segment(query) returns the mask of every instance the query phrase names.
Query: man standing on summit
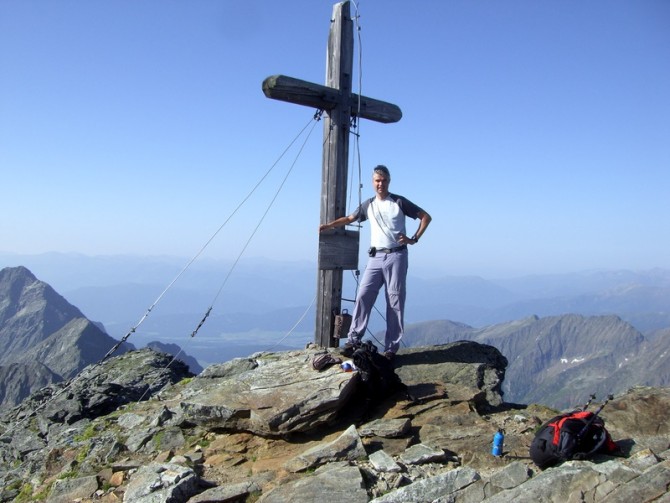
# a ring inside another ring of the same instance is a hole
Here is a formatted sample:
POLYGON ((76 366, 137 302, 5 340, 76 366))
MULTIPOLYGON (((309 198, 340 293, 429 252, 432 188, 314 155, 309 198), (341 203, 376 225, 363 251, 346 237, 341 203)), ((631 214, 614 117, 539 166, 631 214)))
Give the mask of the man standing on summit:
POLYGON ((376 195, 365 201, 350 215, 338 218, 328 223, 320 225, 319 232, 353 223, 369 220, 371 227, 371 246, 368 253, 370 257, 360 284, 352 316, 352 322, 347 341, 341 354, 351 356, 360 343, 366 330, 370 315, 381 287, 385 285, 387 306, 386 313, 386 327, 384 354, 387 358, 392 360, 399 348, 404 329, 404 310, 406 295, 406 278, 408 266, 408 254, 407 245, 416 245, 431 221, 431 217, 427 212, 404 197, 388 192, 391 177, 387 166, 379 165, 374 168, 372 180, 376 195), (411 238, 406 235, 405 216, 415 219, 420 219, 419 227, 411 238))

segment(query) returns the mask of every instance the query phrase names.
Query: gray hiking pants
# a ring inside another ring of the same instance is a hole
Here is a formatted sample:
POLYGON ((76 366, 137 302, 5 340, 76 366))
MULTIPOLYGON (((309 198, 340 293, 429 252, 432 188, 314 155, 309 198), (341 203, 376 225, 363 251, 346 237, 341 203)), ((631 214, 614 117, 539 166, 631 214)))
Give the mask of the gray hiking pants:
POLYGON ((359 342, 364 335, 369 321, 370 315, 382 286, 385 286, 386 304, 386 321, 387 325, 384 344, 384 351, 397 352, 404 332, 404 311, 406 295, 406 279, 408 267, 408 253, 406 249, 391 253, 379 253, 369 259, 360 283, 352 316, 352 322, 348 336, 349 342, 359 342))

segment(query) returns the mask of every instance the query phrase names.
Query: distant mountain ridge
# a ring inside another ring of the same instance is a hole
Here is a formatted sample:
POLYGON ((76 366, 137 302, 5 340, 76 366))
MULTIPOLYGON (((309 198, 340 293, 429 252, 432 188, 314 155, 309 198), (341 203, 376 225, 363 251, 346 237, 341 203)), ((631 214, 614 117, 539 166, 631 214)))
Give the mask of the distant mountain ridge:
MULTIPOLYGON (((534 315, 541 317, 571 313, 585 315, 616 314, 644 333, 670 327, 670 270, 656 268, 638 271, 624 270, 597 270, 558 274, 540 274, 503 279, 486 279, 476 276, 458 276, 439 274, 417 275, 413 266, 408 273, 407 323, 441 319, 457 320, 472 326, 484 326, 534 315)), ((185 258, 158 256, 92 256, 56 253, 36 255, 21 255, 0 253, 0 267, 23 265, 54 287, 91 319, 100 321, 106 326, 126 327, 135 322, 188 262, 185 258)), ((245 259, 239 263, 222 293, 214 313, 235 317, 251 328, 260 314, 275 312, 275 320, 292 327, 296 309, 306 309, 316 292, 316 264, 305 262, 273 261, 266 259, 245 259), (285 318, 278 318, 284 310, 285 318)), ((153 317, 178 314, 197 324, 233 264, 224 260, 204 259, 193 264, 165 297, 153 317)), ((344 275, 343 298, 355 297, 356 285, 352 275, 344 275)), ((304 324, 312 331, 314 326, 313 317, 304 324)))
MULTIPOLYGON (((0 269, 0 378, 0 405, 15 405, 32 392, 48 384, 73 377, 86 366, 101 359, 117 342, 90 321, 75 307, 70 304, 47 284, 39 280, 25 267, 0 269)), ((125 343, 119 348, 118 354, 134 349, 132 345, 125 343)))
POLYGON ((407 309, 413 319, 423 320, 438 319, 458 320, 473 326, 484 326, 536 315, 540 317, 572 313, 586 315, 616 314, 633 325, 643 333, 670 327, 670 271, 656 268, 646 271, 593 271, 556 275, 538 275, 499 280, 485 280, 475 277, 443 277, 413 280, 408 287, 412 289, 408 296, 407 309))
POLYGON ((521 403, 543 403, 564 409, 583 403, 592 392, 602 397, 610 393, 621 393, 636 385, 665 386, 670 385, 670 334, 666 333, 650 341, 631 325, 615 315, 601 316, 562 315, 541 318, 536 316, 481 328, 475 328, 446 320, 425 322, 411 325, 406 329, 405 342, 410 346, 419 346, 466 340, 491 345, 499 349, 509 362, 503 387, 506 401, 521 403))
MULTIPOLYGON (((634 385, 666 386, 670 381, 668 365, 670 328, 659 328, 646 335, 616 314, 567 314, 560 311, 555 316, 538 313, 479 327, 462 322, 448 321, 444 315, 436 321, 407 324, 405 343, 410 346, 440 344, 465 339, 491 345, 499 349, 510 361, 504 386, 505 400, 523 403, 540 403, 561 407, 573 406, 592 393, 604 394, 624 391, 634 385)), ((88 363, 97 362, 116 341, 45 283, 37 280, 29 270, 22 266, 1 270, 0 282, 0 377, 5 376, 0 388, 0 398, 14 404, 17 397, 26 395, 16 390, 33 389, 75 374, 88 363)), ((215 336, 199 334, 188 353, 213 358, 206 363, 218 362, 264 350, 282 350, 269 343, 277 339, 272 333, 289 328, 305 308, 297 306, 268 311, 266 301, 277 292, 262 290, 254 284, 261 302, 256 305, 253 293, 240 296, 247 311, 210 316, 206 328, 215 336)), ((663 293, 670 281, 670 274, 658 270, 658 277, 651 273, 599 274, 581 276, 584 286, 558 277, 548 289, 551 293, 584 291, 605 286, 608 290, 592 296, 620 300, 632 292, 641 291, 627 306, 641 317, 656 309, 657 321, 667 314, 663 293)), ((203 313, 188 313, 189 309, 168 313, 164 305, 143 326, 147 331, 144 342, 157 341, 161 349, 169 348, 177 336, 185 338, 195 326, 184 319, 199 321, 203 313)), ((463 303, 477 300, 477 292, 489 289, 482 301, 489 306, 489 311, 509 309, 504 299, 506 289, 479 278, 461 278, 456 281, 473 288, 462 297, 463 303)), ((446 292, 456 283, 434 279, 427 282, 412 298, 452 302, 458 297, 458 291, 446 292)), ((304 320, 307 327, 296 347, 304 347, 305 339, 312 340, 313 318, 304 320)), ((294 284, 288 294, 281 297, 281 305, 291 306, 291 295, 306 287, 294 284)), ((516 284, 516 293, 508 295, 521 303, 526 293, 516 284)), ((270 289, 281 288, 279 279, 268 282, 270 289)), ((299 283, 300 275, 284 281, 299 283)), ((133 342, 138 342, 140 333, 133 333, 133 342)), ((252 275, 244 278, 253 284, 252 275)))

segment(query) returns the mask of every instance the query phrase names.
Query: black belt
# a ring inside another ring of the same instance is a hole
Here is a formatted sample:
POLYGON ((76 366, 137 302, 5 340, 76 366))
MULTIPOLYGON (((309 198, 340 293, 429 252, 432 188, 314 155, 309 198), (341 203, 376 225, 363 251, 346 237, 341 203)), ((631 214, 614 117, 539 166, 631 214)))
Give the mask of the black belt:
POLYGON ((376 252, 387 253, 387 254, 402 251, 407 249, 407 245, 401 245, 403 246, 392 248, 376 248, 376 252))

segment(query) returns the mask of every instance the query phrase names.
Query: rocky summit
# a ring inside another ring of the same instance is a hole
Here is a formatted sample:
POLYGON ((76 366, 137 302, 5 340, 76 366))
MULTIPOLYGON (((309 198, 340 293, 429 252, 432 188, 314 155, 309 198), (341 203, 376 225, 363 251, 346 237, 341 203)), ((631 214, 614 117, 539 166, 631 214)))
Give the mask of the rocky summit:
POLYGON ((589 460, 572 461, 541 471, 528 458, 528 448, 539 425, 558 412, 542 406, 506 403, 501 391, 508 362, 496 348, 476 342, 462 341, 444 345, 405 349, 396 356, 394 367, 406 387, 387 396, 369 395, 358 372, 345 372, 337 363, 318 371, 312 367, 313 357, 327 351, 310 345, 303 350, 257 354, 208 367, 196 377, 170 355, 146 349, 127 353, 86 369, 75 378, 48 386, 0 417, 0 501, 101 502, 352 502, 506 502, 511 501, 624 502, 669 501, 670 471, 670 390, 666 388, 634 388, 610 401, 601 413, 621 455, 599 456, 589 460), (506 432, 502 457, 491 455, 492 437, 500 428, 506 432))

